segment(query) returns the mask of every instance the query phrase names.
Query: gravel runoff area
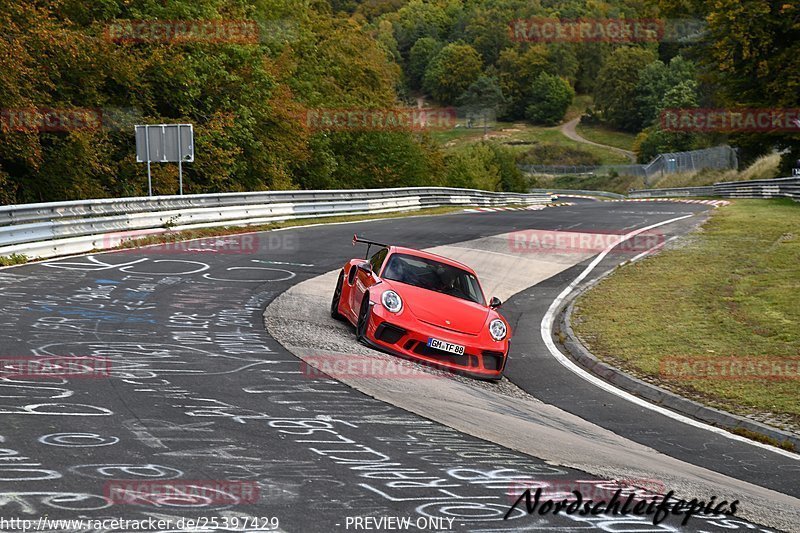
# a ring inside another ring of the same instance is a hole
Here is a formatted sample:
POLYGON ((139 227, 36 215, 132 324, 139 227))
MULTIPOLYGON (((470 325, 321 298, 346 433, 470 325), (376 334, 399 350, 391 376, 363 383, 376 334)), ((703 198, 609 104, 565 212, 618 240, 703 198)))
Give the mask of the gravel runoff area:
MULTIPOLYGON (((288 350, 313 367, 321 356, 327 360, 361 358, 387 365, 392 364, 426 380, 384 376, 380 378, 338 374, 335 378, 366 394, 466 433, 542 459, 551 464, 576 468, 607 479, 659 479, 678 493, 690 497, 711 493, 723 498, 748 500, 748 510, 741 517, 764 525, 789 531, 800 521, 800 506, 795 498, 680 461, 622 437, 548 404, 543 403, 505 380, 495 385, 453 375, 374 351, 358 343, 349 324, 333 320, 329 315, 328 306, 338 272, 334 271, 295 285, 271 303, 265 311, 265 324, 270 334, 288 350)), ((498 236, 441 248, 451 248, 450 252, 474 253, 476 261, 470 261, 486 284, 506 298, 523 288, 512 280, 524 278, 532 285, 580 261, 580 256, 548 269, 542 265, 528 264, 526 276, 520 276, 519 257, 513 257, 514 269, 509 269, 511 256, 488 250, 508 237, 498 236), (485 279, 487 268, 502 274, 492 279, 485 279), (476 246, 491 253, 481 254, 476 246), (507 268, 498 268, 505 261, 507 268)), ((446 250, 433 249, 441 254, 446 250)))

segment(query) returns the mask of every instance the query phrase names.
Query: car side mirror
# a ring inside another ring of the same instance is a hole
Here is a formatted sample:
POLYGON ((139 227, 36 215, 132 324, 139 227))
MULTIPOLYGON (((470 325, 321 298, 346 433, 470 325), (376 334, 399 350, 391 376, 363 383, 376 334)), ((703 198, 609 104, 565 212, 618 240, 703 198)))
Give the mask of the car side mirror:
POLYGON ((371 263, 365 261, 359 264, 358 265, 358 269, 366 273, 372 274, 372 268, 371 263))
POLYGON ((493 296, 490 300, 489 305, 490 308, 494 309, 498 308, 502 305, 502 301, 498 298, 493 296))

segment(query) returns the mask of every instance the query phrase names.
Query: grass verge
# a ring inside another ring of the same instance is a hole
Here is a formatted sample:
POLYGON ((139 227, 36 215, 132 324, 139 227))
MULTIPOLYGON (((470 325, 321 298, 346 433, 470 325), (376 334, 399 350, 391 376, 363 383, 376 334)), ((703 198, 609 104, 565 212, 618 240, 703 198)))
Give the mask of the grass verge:
POLYGON ((643 178, 631 176, 571 176, 567 175, 554 177, 534 176, 530 178, 530 186, 534 188, 550 188, 559 189, 594 190, 612 192, 620 194, 628 194, 629 190, 645 188, 643 178))
POLYGON ((10 266, 23 264, 27 263, 29 259, 25 255, 19 254, 12 254, 8 256, 0 256, 0 266, 10 266))
POLYGON ((657 256, 623 267, 576 302, 574 326, 578 335, 598 357, 636 376, 708 405, 734 413, 747 415, 772 425, 795 431, 800 430, 800 383, 796 368, 800 359, 800 309, 796 296, 800 288, 800 205, 790 200, 737 200, 730 206, 717 210, 703 228, 657 256), (688 372, 661 371, 678 358, 724 366, 726 357, 758 363, 778 360, 784 368, 794 368, 794 379, 782 379, 722 378, 699 374, 691 364, 688 372))
MULTIPOLYGON (((548 144, 565 147, 586 152, 598 160, 599 164, 629 164, 627 157, 611 150, 574 141, 563 135, 559 130, 558 126, 554 127, 535 126, 525 123, 498 122, 488 129, 485 140, 509 146, 513 150, 519 152, 525 151, 537 144, 548 144)), ((461 128, 432 133, 432 138, 443 145, 445 149, 456 149, 466 144, 478 142, 484 139, 483 127, 461 128)))
POLYGON ((586 139, 597 143, 615 147, 633 152, 633 148, 636 135, 631 133, 616 130, 603 126, 591 124, 586 124, 579 122, 576 128, 577 133, 586 139))

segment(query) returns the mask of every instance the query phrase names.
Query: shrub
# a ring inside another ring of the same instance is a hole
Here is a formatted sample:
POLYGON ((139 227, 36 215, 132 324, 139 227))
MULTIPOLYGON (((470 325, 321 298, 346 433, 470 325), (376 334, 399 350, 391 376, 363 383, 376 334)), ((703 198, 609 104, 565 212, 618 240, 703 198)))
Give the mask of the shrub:
POLYGON ((556 125, 562 120, 575 95, 574 91, 567 81, 559 77, 542 72, 533 82, 531 90, 531 96, 525 111, 526 118, 535 124, 556 125))
POLYGON ((542 143, 532 147, 518 157, 518 162, 522 164, 545 165, 583 165, 588 166, 599 165, 601 162, 598 157, 589 152, 579 149, 561 145, 546 143, 542 143))
POLYGON ((445 157, 447 186, 480 189, 494 191, 512 191, 521 192, 526 189, 526 180, 517 167, 514 156, 509 148, 486 142, 467 145, 452 152, 445 157))

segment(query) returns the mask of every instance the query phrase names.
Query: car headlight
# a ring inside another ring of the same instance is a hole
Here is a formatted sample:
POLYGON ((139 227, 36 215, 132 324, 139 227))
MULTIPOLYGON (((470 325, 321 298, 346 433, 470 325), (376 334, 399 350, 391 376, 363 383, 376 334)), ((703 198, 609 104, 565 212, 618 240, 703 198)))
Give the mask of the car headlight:
POLYGON ((489 326, 489 330, 490 334, 494 340, 499 341, 503 340, 507 334, 507 327, 503 321, 499 319, 495 319, 490 322, 489 326))
POLYGON ((396 292, 392 290, 388 290, 382 293, 381 301, 384 307, 391 312, 396 313, 401 311, 403 305, 402 300, 396 292))

